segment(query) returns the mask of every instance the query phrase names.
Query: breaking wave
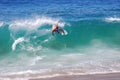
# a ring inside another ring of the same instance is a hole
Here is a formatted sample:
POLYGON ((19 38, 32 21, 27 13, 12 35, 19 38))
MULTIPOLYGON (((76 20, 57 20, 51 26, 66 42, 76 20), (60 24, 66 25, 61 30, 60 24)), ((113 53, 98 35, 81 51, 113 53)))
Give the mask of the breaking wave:
POLYGON ((104 19, 108 22, 120 22, 120 18, 118 17, 108 17, 110 18, 106 18, 104 19))

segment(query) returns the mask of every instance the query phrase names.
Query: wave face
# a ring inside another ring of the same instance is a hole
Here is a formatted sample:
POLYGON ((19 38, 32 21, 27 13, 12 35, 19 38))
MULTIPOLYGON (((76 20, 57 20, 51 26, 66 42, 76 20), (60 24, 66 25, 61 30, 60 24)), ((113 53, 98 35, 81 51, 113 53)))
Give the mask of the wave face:
POLYGON ((83 74, 100 73, 115 72, 120 71, 120 60, 119 62, 120 56, 120 23, 119 4, 119 0, 101 1, 96 0, 94 1, 88 0, 84 1, 78 0, 68 0, 70 1, 60 0, 55 1, 51 0, 45 1, 46 0, 41 0, 37 2, 29 0, 30 1, 21 1, 15 0, 17 1, 0 1, 0 8, 1 12, 0 19, 0 77, 2 73, 6 75, 11 74, 11 75, 16 74, 23 74, 39 73, 52 72, 56 74, 58 73, 62 74, 62 73, 69 74, 79 74, 79 73, 83 74), (54 38, 51 33, 51 28, 53 24, 58 21, 60 21, 58 25, 65 30, 66 35, 61 35, 56 32, 54 38), (12 12, 9 15, 8 12, 12 12), (59 70, 63 71, 60 73, 59 70), (88 6, 85 5, 88 4, 88 6))

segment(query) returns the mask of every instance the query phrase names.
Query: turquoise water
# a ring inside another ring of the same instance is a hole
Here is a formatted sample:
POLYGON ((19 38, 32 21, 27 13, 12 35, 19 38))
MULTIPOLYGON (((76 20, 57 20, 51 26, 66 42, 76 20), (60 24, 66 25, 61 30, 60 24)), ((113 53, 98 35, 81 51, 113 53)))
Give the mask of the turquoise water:
POLYGON ((25 0, 23 1, 19 1, 1 1, 0 4, 1 15, 0 16, 0 74, 6 74, 17 73, 21 72, 26 73, 30 71, 35 72, 44 72, 50 70, 52 71, 57 70, 64 70, 62 71, 72 70, 74 74, 74 70, 78 70, 78 73, 82 73, 86 74, 91 73, 118 72, 120 71, 120 34, 120 17, 119 0, 115 0, 105 1, 104 0, 100 1, 94 0, 96 1, 84 0, 86 1, 78 0, 71 0, 67 1, 61 0, 55 0, 57 1, 50 0, 46 1, 40 0, 37 2, 31 0, 29 1, 25 0), (54 23, 59 20, 60 21, 59 26, 65 30, 66 35, 61 35, 56 33, 54 37, 51 34, 51 28, 54 23))

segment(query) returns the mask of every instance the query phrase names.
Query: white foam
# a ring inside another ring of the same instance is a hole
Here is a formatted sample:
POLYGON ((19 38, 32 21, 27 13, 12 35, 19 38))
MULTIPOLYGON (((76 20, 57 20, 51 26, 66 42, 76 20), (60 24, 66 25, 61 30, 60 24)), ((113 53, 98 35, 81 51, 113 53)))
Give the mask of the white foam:
POLYGON ((18 72, 15 73, 5 74, 0 75, 0 79, 5 80, 23 80, 36 79, 34 78, 38 79, 36 78, 42 79, 55 77, 59 76, 63 76, 76 75, 81 75, 96 74, 103 74, 112 73, 116 73, 119 71, 113 72, 100 72, 86 73, 80 71, 82 70, 78 69, 67 69, 63 70, 59 70, 61 71, 57 70, 58 71, 54 70, 56 71, 52 70, 54 71, 49 70, 41 72, 39 71, 34 71, 30 70, 18 72))
POLYGON ((40 76, 36 78, 42 78, 40 79, 44 78, 42 79, 46 78, 50 78, 59 76, 63 76, 65 74, 53 74, 51 75, 40 76))
POLYGON ((71 53, 73 54, 62 55, 63 57, 70 58, 75 58, 80 57, 84 54, 77 54, 73 53, 75 54, 71 53))
POLYGON ((51 32, 51 30, 47 29, 41 29, 43 30, 36 31, 36 32, 39 37, 47 34, 51 32))
POLYGON ((23 74, 34 73, 32 70, 26 70, 28 71, 23 71, 12 73, 9 74, 11 75, 13 75, 18 74, 16 75, 20 74, 23 74))
POLYGON ((28 80, 30 79, 24 78, 0 78, 0 80, 28 80))
MULTIPOLYGON (((23 29, 30 30, 34 30, 41 26, 45 24, 52 25, 56 23, 56 21, 60 20, 58 19, 51 18, 49 17, 33 17, 35 18, 26 19, 16 20, 11 22, 10 29, 13 30, 23 29)), ((64 22, 60 22, 58 25, 61 27, 64 27, 65 23, 64 22)))
POLYGON ((37 71, 27 70, 25 71, 14 72, 6 73, 2 74, 2 76, 6 75, 4 76, 13 75, 19 75, 28 74, 32 74, 39 73, 37 71))
POLYGON ((45 43, 53 39, 51 36, 49 38, 44 40, 43 43, 45 43))
POLYGON ((4 22, 0 22, 0 27, 3 26, 4 22))
POLYGON ((35 52, 41 50, 42 48, 42 46, 35 47, 32 45, 30 45, 26 47, 21 48, 24 50, 35 52))
POLYGON ((32 59, 32 61, 31 66, 35 65, 37 61, 41 60, 46 56, 39 57, 41 56, 38 56, 32 59))
POLYGON ((46 39, 43 41, 44 43, 49 41, 49 39, 46 39))
POLYGON ((24 41, 24 39, 25 38, 21 37, 17 39, 16 39, 12 45, 12 50, 15 50, 17 45, 18 43, 19 45, 19 43, 24 41))
POLYGON ((105 18, 105 21, 110 22, 115 22, 113 21, 117 22, 120 22, 120 18, 114 17, 108 17, 110 18, 105 18))

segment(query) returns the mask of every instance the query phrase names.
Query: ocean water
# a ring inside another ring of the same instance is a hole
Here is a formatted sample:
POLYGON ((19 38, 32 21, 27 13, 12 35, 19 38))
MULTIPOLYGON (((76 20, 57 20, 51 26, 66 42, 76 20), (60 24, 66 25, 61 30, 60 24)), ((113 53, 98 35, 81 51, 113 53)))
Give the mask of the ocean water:
POLYGON ((60 74, 64 73, 69 74, 88 74, 105 73, 120 72, 120 0, 1 0, 0 3, 0 75, 23 74, 40 73, 44 73, 51 72, 55 74, 60 74), (66 35, 61 35, 56 33, 54 37, 51 34, 51 28, 54 23, 59 20, 60 21, 58 25, 65 30, 66 35))

